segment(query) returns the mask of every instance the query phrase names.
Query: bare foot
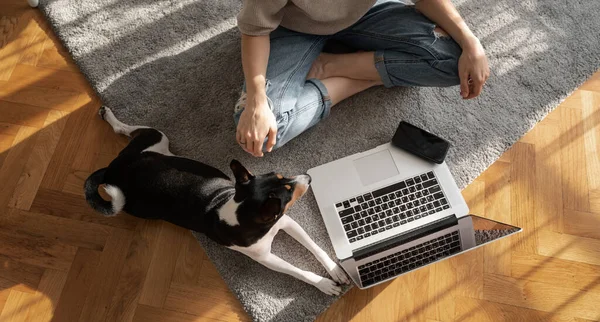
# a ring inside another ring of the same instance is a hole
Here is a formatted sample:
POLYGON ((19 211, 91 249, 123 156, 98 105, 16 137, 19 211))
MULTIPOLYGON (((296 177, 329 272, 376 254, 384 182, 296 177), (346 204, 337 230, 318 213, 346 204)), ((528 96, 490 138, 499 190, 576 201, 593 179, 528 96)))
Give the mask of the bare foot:
POLYGON ((325 79, 332 76, 328 71, 331 59, 335 54, 321 53, 313 63, 307 76, 307 79, 315 78, 321 80, 325 79))

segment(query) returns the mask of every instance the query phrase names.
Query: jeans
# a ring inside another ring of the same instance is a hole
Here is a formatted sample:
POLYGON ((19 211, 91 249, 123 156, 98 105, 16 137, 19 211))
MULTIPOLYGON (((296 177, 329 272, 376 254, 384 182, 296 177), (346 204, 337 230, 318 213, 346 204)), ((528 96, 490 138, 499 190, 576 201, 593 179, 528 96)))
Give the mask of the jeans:
MULTIPOLYGON (((374 63, 385 87, 403 86, 444 87, 460 84, 458 73, 458 60, 462 52, 460 47, 450 36, 443 36, 434 31, 436 25, 420 13, 412 6, 393 1, 376 4, 355 24, 335 34, 327 36, 304 34, 280 27, 270 34, 270 53, 266 76, 267 80, 266 89, 269 104, 276 118, 278 131, 275 148, 280 147, 330 115, 331 101, 326 88, 319 79, 305 79, 313 62, 319 56, 328 40, 340 43, 357 51, 375 51, 374 63)), ((243 109, 234 112, 234 119, 237 125, 243 109)))

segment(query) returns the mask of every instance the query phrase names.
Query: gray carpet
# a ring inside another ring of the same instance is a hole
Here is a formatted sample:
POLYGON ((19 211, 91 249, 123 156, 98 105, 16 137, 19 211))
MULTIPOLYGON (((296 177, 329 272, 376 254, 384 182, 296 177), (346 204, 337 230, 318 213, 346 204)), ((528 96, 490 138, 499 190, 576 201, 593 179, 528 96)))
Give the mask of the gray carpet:
MULTIPOLYGON (((460 99, 458 87, 443 89, 374 89, 353 98, 334 108, 329 118, 289 144, 262 159, 249 158, 235 143, 232 110, 242 83, 239 40, 234 17, 240 6, 240 0, 166 0, 149 2, 141 0, 42 0, 41 7, 57 33, 105 103, 125 123, 149 125, 164 131, 171 138, 173 152, 200 160, 226 171, 231 158, 237 158, 257 173, 275 170, 291 175, 301 173, 316 165, 382 144, 390 139, 399 120, 404 119, 449 139, 453 145, 447 161, 461 188, 468 184, 600 66, 600 18, 600 1, 580 0, 462 0, 454 2, 486 47, 490 60, 492 75, 481 98, 466 102, 460 99)), ((222 248, 199 236, 199 240, 227 283, 256 321, 289 321, 312 320, 337 299, 319 293, 316 289, 286 276, 269 271, 241 255, 222 248)), ((308 194, 289 212, 329 254, 333 254, 312 194, 308 194)), ((283 233, 275 241, 273 251, 296 266, 324 274, 318 262, 305 250, 283 233)))

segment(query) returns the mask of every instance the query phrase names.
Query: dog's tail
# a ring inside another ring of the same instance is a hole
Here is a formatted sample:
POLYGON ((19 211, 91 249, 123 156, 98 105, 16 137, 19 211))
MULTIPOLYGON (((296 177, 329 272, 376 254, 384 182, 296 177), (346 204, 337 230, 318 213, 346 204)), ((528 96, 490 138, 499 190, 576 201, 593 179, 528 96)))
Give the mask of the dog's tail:
POLYGON ((125 204, 125 197, 122 191, 117 186, 111 185, 105 185, 104 189, 111 198, 111 201, 104 200, 97 191, 100 184, 104 183, 104 178, 107 168, 98 170, 90 175, 85 182, 84 187, 86 202, 95 210, 108 217, 114 216, 122 210, 125 204))

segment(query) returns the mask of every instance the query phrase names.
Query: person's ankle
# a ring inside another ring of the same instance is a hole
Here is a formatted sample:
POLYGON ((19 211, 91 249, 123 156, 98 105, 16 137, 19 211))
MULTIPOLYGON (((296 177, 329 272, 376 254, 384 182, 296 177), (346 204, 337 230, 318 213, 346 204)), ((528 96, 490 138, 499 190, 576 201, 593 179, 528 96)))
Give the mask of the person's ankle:
POLYGON ((326 53, 322 53, 320 57, 322 66, 322 79, 338 76, 336 73, 335 59, 334 58, 335 54, 326 53))

